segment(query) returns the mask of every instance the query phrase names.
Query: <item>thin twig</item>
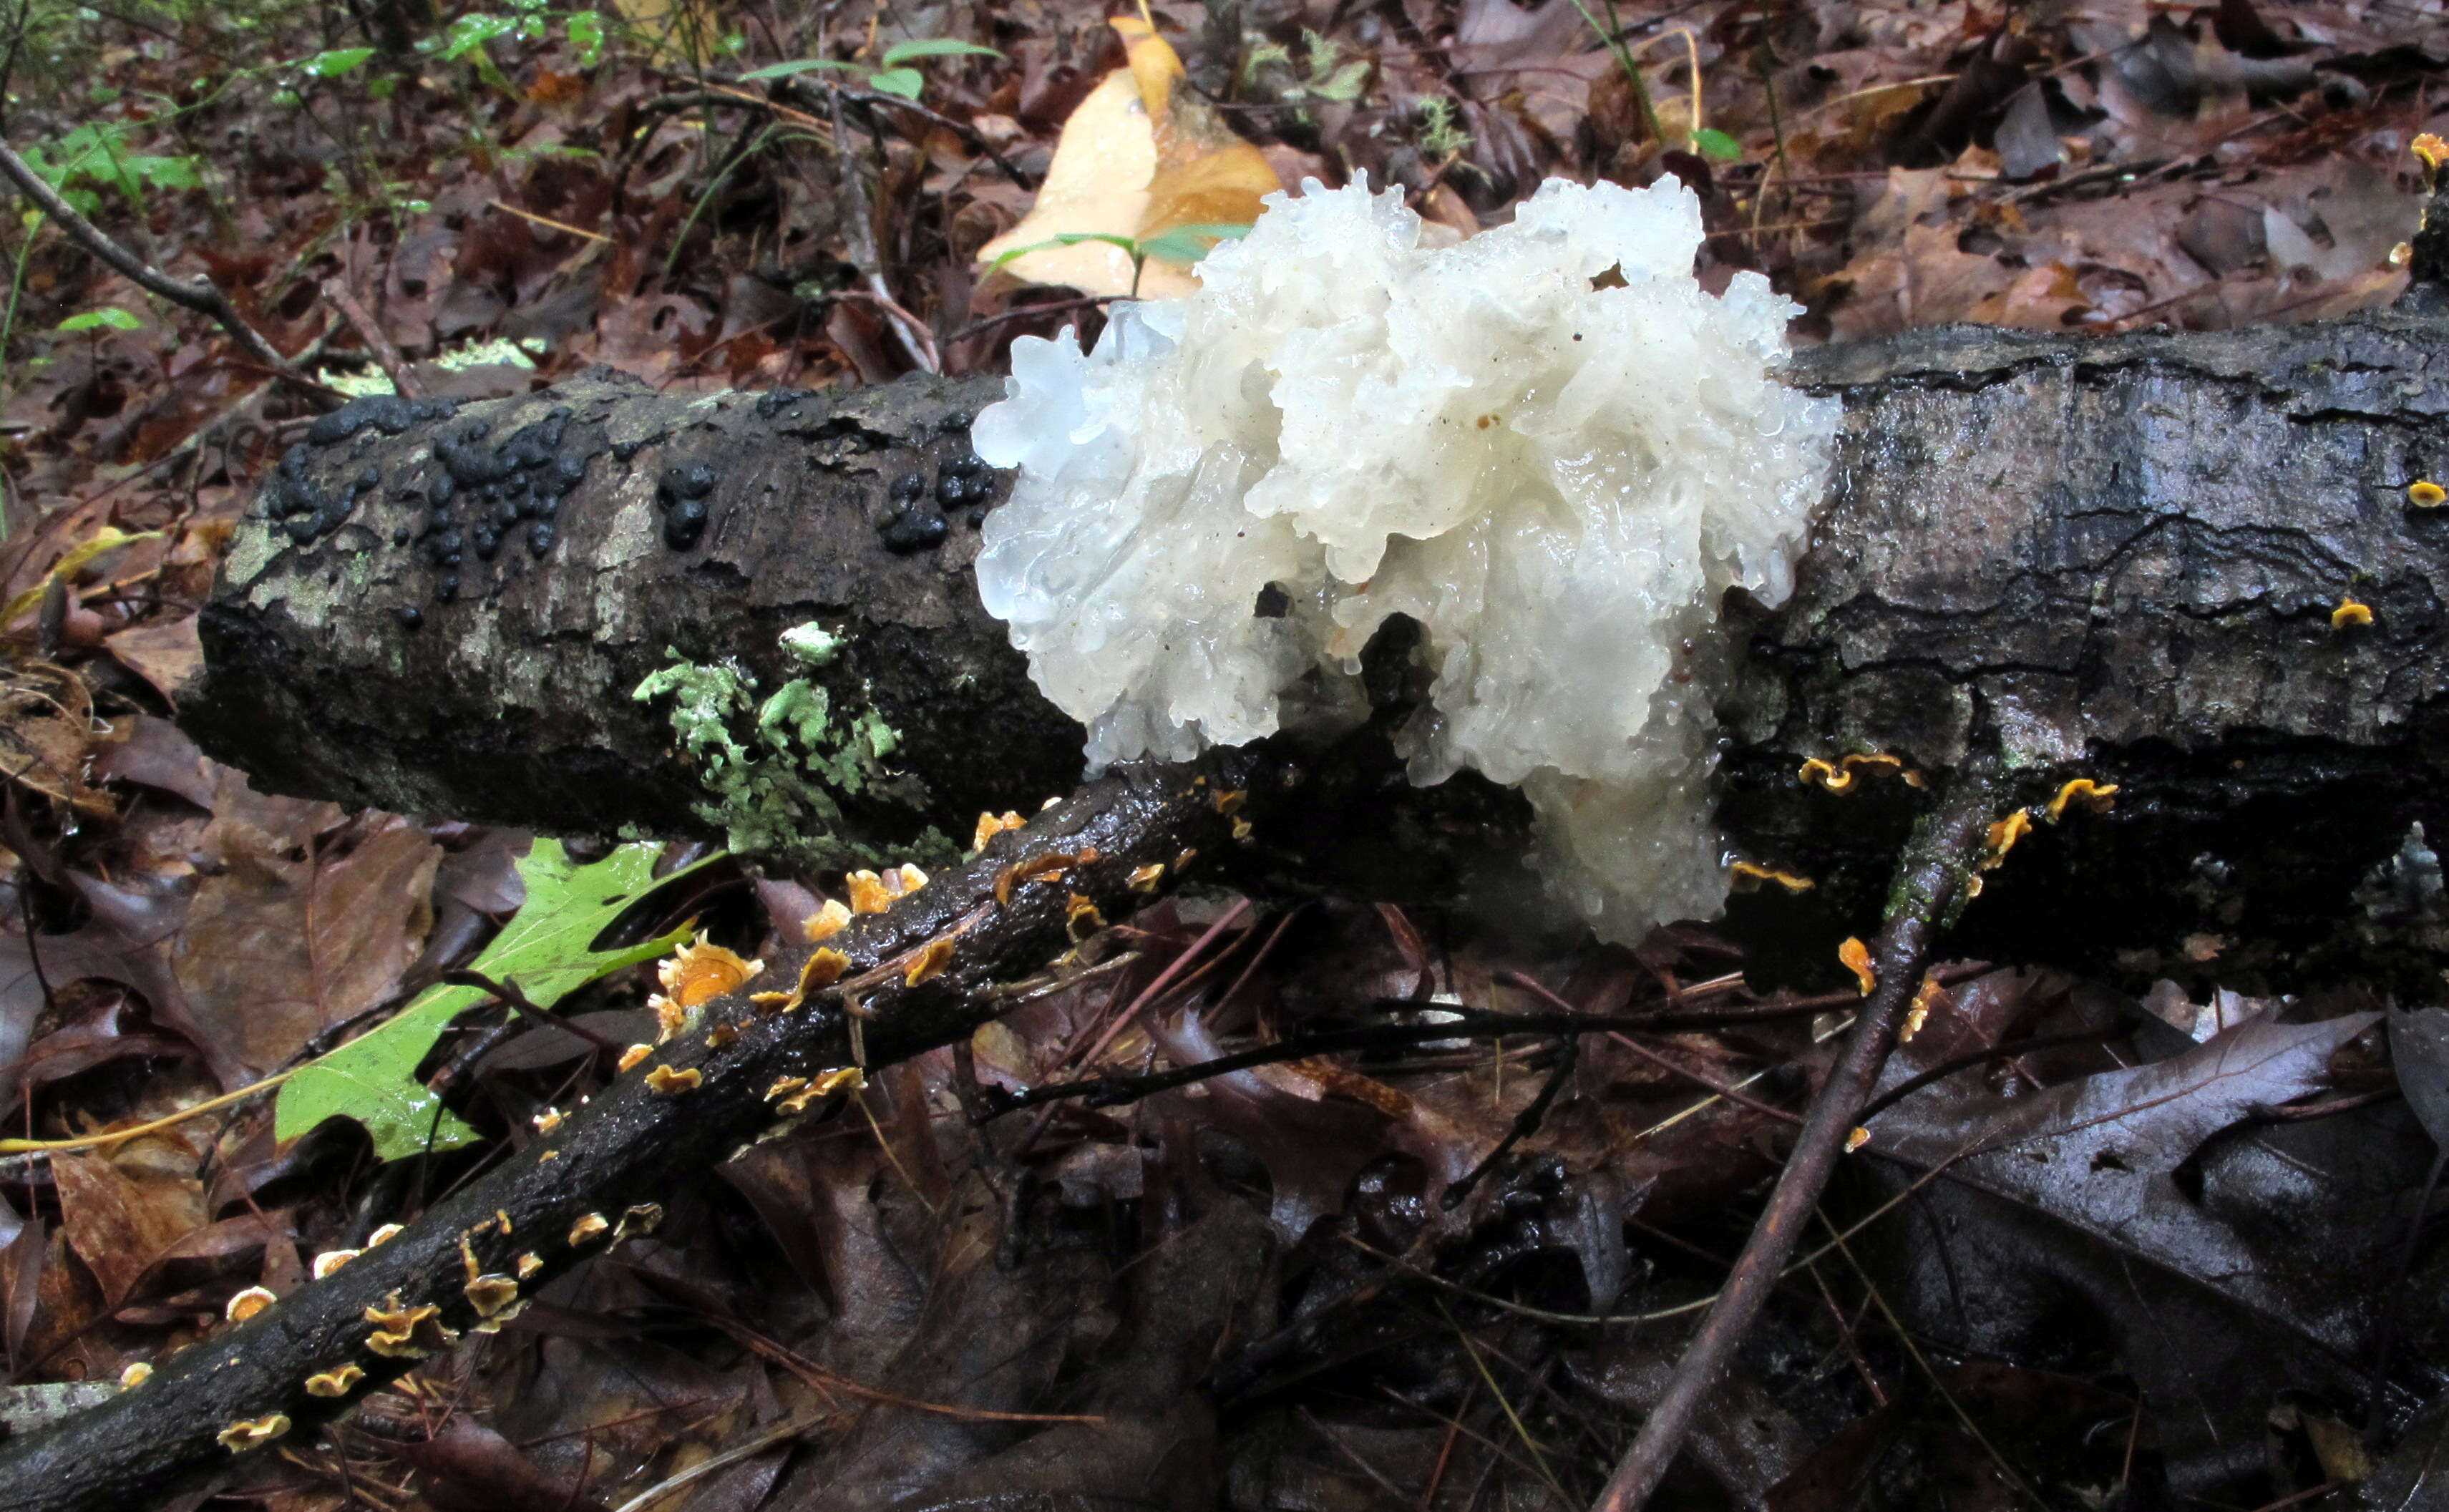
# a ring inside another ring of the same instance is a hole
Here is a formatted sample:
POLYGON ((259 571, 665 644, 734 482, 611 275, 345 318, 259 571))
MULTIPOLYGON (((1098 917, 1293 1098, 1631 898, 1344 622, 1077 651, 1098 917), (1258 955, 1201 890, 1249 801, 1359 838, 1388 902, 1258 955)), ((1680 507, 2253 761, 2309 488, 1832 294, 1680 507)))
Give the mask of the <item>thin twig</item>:
POLYGON ((1847 1043, 1806 1117, 1789 1159, 1719 1298, 1679 1362, 1668 1385, 1593 1507, 1593 1512, 1635 1512, 1658 1485, 1687 1435, 1699 1406, 1717 1381, 1780 1276, 1893 1046, 1908 1005, 1922 980, 1935 941, 1987 833, 2001 785, 1994 759, 1981 755, 1958 769, 1938 807, 1922 821, 1899 867, 1899 902, 1879 940, 1877 986, 1858 1016, 1847 1043))
POLYGON ((884 278, 865 182, 845 126, 840 91, 830 91, 836 162, 845 201, 841 221, 851 257, 867 284, 869 294, 888 316, 888 322, 916 365, 928 373, 940 373, 941 368, 932 332, 894 299, 884 278))
POLYGON ((1063 300, 1018 306, 993 316, 977 320, 955 333, 948 338, 947 345, 956 345, 1005 324, 1034 316, 1068 313, 1125 299, 1125 296, 1092 295, 1063 300))
POLYGON ((190 284, 164 274, 111 239, 79 212, 6 143, 0 141, 0 168, 22 194, 88 252, 145 290, 179 306, 211 316, 221 323, 250 359, 287 378, 301 376, 261 334, 244 320, 223 292, 207 280, 190 284))
POLYGON ((488 201, 489 206, 557 232, 574 236, 600 243, 609 242, 611 239, 607 236, 526 210, 496 198, 488 201))
POLYGON ((321 295, 365 344, 371 356, 391 381, 396 393, 404 399, 416 400, 424 398, 423 387, 408 370, 396 346, 343 280, 336 277, 322 280, 318 287, 321 295))
POLYGON ((627 1047, 574 1018, 556 1014, 532 1003, 513 983, 493 978, 476 970, 462 968, 443 973, 437 980, 448 985, 482 990, 539 1029, 569 1033, 617 1056, 627 1047))

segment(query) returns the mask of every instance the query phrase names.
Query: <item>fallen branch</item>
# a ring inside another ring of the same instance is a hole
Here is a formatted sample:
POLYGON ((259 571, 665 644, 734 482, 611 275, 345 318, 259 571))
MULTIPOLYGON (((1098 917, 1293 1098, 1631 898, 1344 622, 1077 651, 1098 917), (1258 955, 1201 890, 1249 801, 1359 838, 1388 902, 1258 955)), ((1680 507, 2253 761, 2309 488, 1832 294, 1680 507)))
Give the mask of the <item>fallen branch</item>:
POLYGON ((343 279, 336 277, 322 280, 318 287, 321 297, 337 311, 364 344, 370 355, 393 384, 395 392, 404 399, 415 401, 424 397, 422 386, 406 365, 396 346, 343 279))
MULTIPOLYGON (((1819 970, 1836 938, 1873 928, 1911 811, 1900 780, 1867 776, 1843 796, 1795 779, 1802 759, 1884 751, 1925 772, 1956 766, 1976 703, 1998 710, 2015 757, 2123 787, 2114 813, 2049 830, 1960 942, 1968 953, 2056 960, 2230 931, 2318 942, 2411 823, 2448 824, 2427 751, 2449 653, 2434 605, 2449 601, 2448 512, 2413 504, 2407 487, 2439 468, 2421 442, 2449 400, 2449 322, 2378 317, 2206 335, 2064 338, 1956 328, 1797 354, 1794 379, 1845 403, 1838 463, 1793 596, 1772 613, 1735 598, 1723 824, 1743 854, 1817 884, 1736 908, 1778 910, 1798 961, 1819 970), (2187 880, 2189 859, 2220 857, 2216 891, 2187 880), (2332 620, 2351 585, 2372 622, 2332 620)), ((554 831, 723 833, 714 797, 672 750, 669 705, 629 697, 676 650, 702 666, 737 660, 766 694, 803 673, 776 640, 813 620, 841 643, 818 678, 842 723, 873 714, 896 734, 891 781, 839 794, 839 825, 794 834, 813 864, 866 864, 834 852, 965 832, 979 809, 1026 811, 1077 780, 1082 736, 1039 692, 975 591, 976 522, 1006 494, 1006 477, 967 468, 969 422, 1002 384, 922 379, 822 392, 668 397, 602 373, 418 419, 388 398, 332 417, 241 529, 201 626, 207 678, 180 699, 183 726, 266 790, 554 831), (569 412, 550 468, 576 469, 541 554, 513 535, 482 559, 470 501, 557 409, 569 412), (440 566, 430 502, 445 455, 458 459, 467 561, 440 566), (639 500, 702 479, 703 534, 675 547, 639 500)), ((1277 754, 1309 768, 1313 833, 1276 880, 1361 896, 1454 899, 1458 873, 1516 880, 1526 806, 1468 774, 1426 791, 1398 781, 1396 753, 1285 741, 1277 754)))
POLYGON ((586 1105, 554 1121, 505 1163, 396 1234, 267 1309, 164 1362, 149 1380, 40 1434, 0 1444, 0 1512, 103 1512, 155 1503, 177 1481, 331 1419, 469 1330, 507 1323, 521 1301, 563 1272, 660 1220, 658 1201, 751 1141, 821 1111, 828 1072, 850 1066, 861 1042, 867 1066, 889 1064, 962 1039, 1011 1004, 995 987, 1042 970, 1091 908, 1120 916, 1148 898, 1129 884, 1157 867, 1167 880, 1233 848, 1231 804, 1218 797, 1247 783, 1257 762, 1224 752, 1196 766, 1120 769, 992 843, 985 853, 828 941, 849 963, 839 980, 800 975, 813 952, 798 950, 746 988, 706 1005, 694 1024, 586 1105), (797 1007, 754 1004, 747 992, 788 988, 797 980, 809 988, 797 1007))
POLYGON ((251 359, 276 374, 315 388, 241 315, 226 296, 207 279, 189 284, 158 271, 111 239, 79 212, 6 143, 0 141, 0 169, 26 197, 88 252, 145 290, 170 302, 215 318, 251 359))
POLYGON ((1875 953, 1877 983, 1797 1137, 1793 1151, 1726 1283, 1676 1367, 1673 1377, 1595 1503, 1592 1512, 1634 1512, 1645 1504, 1674 1459, 1705 1397, 1716 1384, 1785 1266, 1894 1045, 1899 1025, 1923 979, 1936 939, 1954 907, 2001 802, 2002 782, 1994 759, 1977 756, 1954 774, 1938 805, 1919 825, 1899 869, 1897 901, 1875 953))

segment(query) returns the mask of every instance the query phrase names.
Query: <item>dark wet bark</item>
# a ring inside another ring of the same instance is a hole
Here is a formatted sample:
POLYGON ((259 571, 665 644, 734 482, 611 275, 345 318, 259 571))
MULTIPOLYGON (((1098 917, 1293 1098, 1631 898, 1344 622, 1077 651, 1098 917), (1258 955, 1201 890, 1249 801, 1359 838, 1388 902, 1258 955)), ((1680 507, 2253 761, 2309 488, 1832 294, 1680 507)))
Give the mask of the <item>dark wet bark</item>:
MULTIPOLYGON (((2383 317, 2208 335, 2057 337, 1960 327, 1802 354, 1794 376, 1846 402, 1842 453, 1796 597, 1775 613, 1734 607, 1747 650, 1724 708, 1732 742, 1725 819, 1744 851, 1824 882, 1786 917, 1799 950, 1878 916, 1890 859, 1919 799, 1875 781, 1842 801, 1793 780, 1801 758, 1886 750, 1925 767, 1953 766, 1980 706, 2035 783, 2078 772, 2125 787, 2112 821, 2047 832, 1969 926, 1977 942, 2037 909, 2063 942, 2260 938, 2295 949, 2328 932, 2361 876, 2437 805, 2448 510, 2411 507, 2405 486, 2449 473, 2449 321, 2383 317), (2350 597, 2372 610, 2370 625, 2334 627, 2332 612, 2350 597)), ((797 827, 803 864, 906 854, 928 829, 961 837, 980 809, 1031 808, 1078 776, 1078 729, 1040 698, 974 593, 975 496, 938 506, 993 379, 808 394, 666 398, 607 374, 438 416, 377 406, 335 418, 266 496, 286 517, 248 523, 203 625, 210 673, 183 718, 210 752, 284 792, 564 831, 721 830, 701 769, 675 756, 666 706, 629 696, 675 650, 695 661, 737 660, 767 695, 795 672, 776 636, 811 620, 842 636, 841 656, 820 673, 840 728, 870 711, 897 739, 883 776, 797 827), (553 541, 533 551, 534 505, 481 561, 474 526, 488 491, 554 501, 553 541), (449 472, 462 563, 436 568, 431 494, 449 472)), ((1470 782, 1422 799, 1395 782, 1384 740, 1292 755, 1313 768, 1306 874, 1322 882, 1428 896, 1519 851, 1521 806, 1470 782)))
POLYGON ((208 675, 183 709, 183 723, 210 752, 281 792, 327 794, 343 802, 584 833, 640 827, 723 833, 725 804, 674 751, 671 701, 631 696, 670 656, 742 668, 762 699, 805 675, 829 696, 826 745, 869 744, 870 717, 898 743, 856 785, 811 777, 839 812, 793 815, 800 860, 837 865, 907 853, 932 823, 963 842, 979 809, 1032 809, 1080 777, 1080 728, 1034 694, 1021 659, 977 604, 971 575, 978 518, 1003 482, 967 465, 969 418, 1000 392, 996 381, 912 380, 873 390, 669 398, 605 371, 534 396, 459 406, 367 400, 325 419, 263 491, 203 619, 208 675), (812 622, 841 639, 831 661, 811 669, 777 643, 782 631, 812 622))
POLYGON ((1745 842, 1804 871, 1871 878, 1906 826, 1898 788, 1867 794, 1897 812, 1849 828, 1831 813, 1854 805, 1793 781, 1796 756, 1888 750, 1926 767, 1953 767, 1983 709, 2019 769, 2051 781, 2078 772, 2124 787, 2110 821, 2047 827, 1966 921, 1966 948, 2029 949, 2044 934, 2061 961, 2143 943, 2170 953, 2189 935, 2234 971, 2246 941, 2273 961, 2327 934, 2363 875, 2420 819, 2440 837, 2442 688, 2449 679, 2449 509, 2413 506, 2407 485, 2449 471, 2449 322, 2379 316, 2329 324, 2097 340, 1957 328, 1804 354, 1797 374, 1847 402, 1842 456, 1796 597, 1755 627, 1737 692, 1723 708, 1738 744, 1727 813, 1745 842), (2348 600, 2369 606, 2370 624, 2333 623, 2348 600))

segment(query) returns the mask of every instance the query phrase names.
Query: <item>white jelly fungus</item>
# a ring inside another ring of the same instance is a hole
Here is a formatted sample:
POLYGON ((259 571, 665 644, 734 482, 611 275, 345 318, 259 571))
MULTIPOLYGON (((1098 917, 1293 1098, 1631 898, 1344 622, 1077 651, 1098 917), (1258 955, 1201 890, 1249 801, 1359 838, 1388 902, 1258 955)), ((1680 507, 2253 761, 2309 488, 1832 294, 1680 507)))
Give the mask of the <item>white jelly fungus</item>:
POLYGON ((1090 354, 1070 339, 1016 341, 1007 399, 981 413, 972 434, 981 456, 1020 472, 1010 503, 987 517, 976 579, 1051 700, 1089 724, 1091 765, 1147 756, 1175 759, 1298 725, 1357 718, 1359 654, 1383 620, 1406 614, 1422 625, 1433 703, 1409 735, 1413 780, 1432 784, 1467 766, 1525 790, 1540 817, 1546 877, 1610 938, 1632 939, 1656 920, 1715 913, 1727 887, 1707 781, 1715 758, 1711 697, 1726 657, 1715 626, 1724 591, 1739 584, 1771 604, 1784 598, 1829 457, 1839 405, 1788 390, 1770 375, 1795 307, 1748 272, 1713 297, 1691 276, 1703 227, 1696 196, 1669 179, 1644 192, 1550 181, 1501 228, 1434 249, 1399 195, 1355 188, 1276 198, 1247 238, 1211 253, 1189 297, 1120 306, 1090 354))

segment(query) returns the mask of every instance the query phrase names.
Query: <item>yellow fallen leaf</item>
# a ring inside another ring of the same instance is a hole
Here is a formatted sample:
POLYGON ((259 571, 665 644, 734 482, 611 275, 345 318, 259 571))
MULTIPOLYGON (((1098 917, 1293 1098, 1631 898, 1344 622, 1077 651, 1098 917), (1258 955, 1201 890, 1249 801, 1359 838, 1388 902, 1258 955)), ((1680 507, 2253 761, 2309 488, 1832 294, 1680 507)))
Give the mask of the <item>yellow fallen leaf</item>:
MULTIPOLYGON (((1108 74, 1066 121, 1037 200, 1023 221, 981 249, 980 263, 1003 266, 1029 282, 1068 285, 1092 295, 1131 296, 1135 279, 1132 254, 1113 240, 1077 240, 1069 245, 1048 245, 1061 239, 1106 238, 1144 243, 1182 226, 1247 225, 1260 214, 1262 197, 1283 187, 1265 157, 1194 99, 1176 95, 1184 68, 1175 51, 1139 17, 1123 16, 1109 22, 1126 42, 1129 65, 1108 74)), ((1181 297, 1199 286, 1187 264, 1149 256, 1136 275, 1136 293, 1143 297, 1181 297)))
POLYGON ((1109 23, 1124 39, 1132 74, 1138 83, 1157 150, 1157 166, 1148 187, 1149 201, 1135 235, 1144 241, 1182 225, 1251 224, 1262 211, 1262 198, 1284 187, 1260 149, 1232 132, 1212 111, 1192 96, 1176 96, 1174 86, 1186 73, 1178 54, 1141 18, 1121 15, 1109 23))
POLYGON ((73 581, 76 574, 99 556, 115 548, 162 536, 158 529, 130 533, 112 526, 105 526, 68 550, 36 584, 12 597, 0 611, 0 625, 6 625, 37 605, 53 580, 73 581))
MULTIPOLYGON (((1138 86, 1128 68, 1109 72, 1066 121, 1033 208, 1012 230, 981 247, 979 260, 989 266, 1019 248, 1032 248, 1003 266, 1027 282, 1070 286, 1094 295, 1128 295, 1132 281, 1131 258, 1121 246, 1088 240, 1068 246, 1041 246, 1066 235, 1134 236, 1148 205, 1148 184, 1156 167, 1156 146, 1138 86)), ((1143 276, 1142 294, 1153 297, 1180 296, 1196 287, 1195 280, 1160 263, 1143 276)))

